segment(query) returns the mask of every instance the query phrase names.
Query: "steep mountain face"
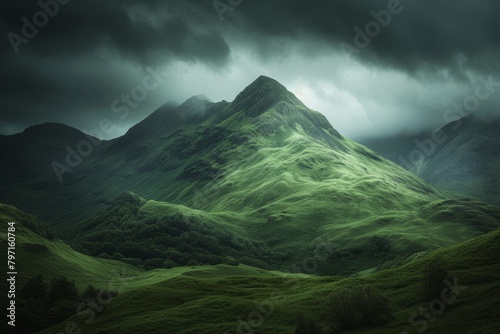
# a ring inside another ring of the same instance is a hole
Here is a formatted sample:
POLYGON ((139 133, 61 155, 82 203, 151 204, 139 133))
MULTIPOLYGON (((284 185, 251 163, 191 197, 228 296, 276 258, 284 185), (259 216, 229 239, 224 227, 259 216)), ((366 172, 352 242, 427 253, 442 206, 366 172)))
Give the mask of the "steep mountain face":
POLYGON ((464 194, 500 206, 500 180, 497 173, 500 168, 500 120, 486 122, 470 117, 449 124, 442 128, 439 142, 429 140, 433 137, 426 133, 412 136, 365 140, 362 143, 385 157, 394 161, 420 176, 429 183, 452 192, 464 194), (413 156, 419 159, 411 159, 410 155, 416 151, 413 156))
MULTIPOLYGON (((389 263, 399 264, 414 253, 458 242, 498 227, 500 214, 496 208, 474 201, 454 200, 406 170, 339 134, 320 113, 309 109, 282 85, 268 77, 260 77, 230 102, 212 103, 202 96, 194 97, 177 107, 165 106, 156 111, 121 137, 99 145, 59 183, 54 175, 45 175, 46 188, 34 189, 29 177, 17 179, 15 187, 2 180, 1 199, 39 216, 61 230, 75 228, 76 224, 91 218, 122 192, 131 191, 144 199, 144 204, 131 216, 126 214, 118 219, 98 219, 86 224, 87 229, 76 228, 79 233, 77 244, 82 245, 89 234, 112 236, 115 230, 127 231, 127 224, 140 226, 144 219, 159 220, 174 208, 197 224, 216 220, 236 233, 244 233, 250 248, 254 241, 261 241, 274 252, 267 257, 281 260, 280 267, 299 262, 312 255, 319 245, 326 243, 333 250, 328 258, 318 264, 318 272, 347 274, 389 263)), ((36 154, 30 147, 16 149, 15 144, 6 157, 16 159, 18 155, 36 154)), ((119 245, 121 239, 108 237, 109 244, 119 245)), ((0 147, 5 147, 5 138, 0 138, 0 147)), ((65 152, 61 152, 57 161, 63 161, 65 152)))

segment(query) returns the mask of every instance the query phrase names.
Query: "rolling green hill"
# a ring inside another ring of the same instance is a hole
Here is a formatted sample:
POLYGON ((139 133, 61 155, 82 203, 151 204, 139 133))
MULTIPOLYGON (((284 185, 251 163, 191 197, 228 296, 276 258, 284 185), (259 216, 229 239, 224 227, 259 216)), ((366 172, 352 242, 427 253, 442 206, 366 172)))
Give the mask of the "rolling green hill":
POLYGON ((323 326, 327 326, 329 316, 326 302, 329 294, 349 288, 373 287, 381 291, 388 299, 394 319, 384 328, 359 330, 354 333, 371 333, 398 334, 404 331, 415 333, 426 324, 430 333, 495 333, 500 329, 499 310, 496 304, 500 297, 499 280, 500 230, 458 245, 436 251, 396 269, 387 270, 360 278, 350 278, 344 279, 261 271, 241 265, 237 267, 224 266, 183 268, 181 273, 173 276, 169 270, 158 270, 148 273, 162 278, 156 283, 149 282, 124 293, 116 298, 105 313, 85 328, 88 333, 113 333, 126 332, 140 329, 149 333, 268 333, 294 333, 298 313, 306 314, 323 326), (421 301, 422 271, 431 260, 438 257, 444 258, 453 277, 458 278, 458 284, 466 287, 457 298, 457 302, 448 308, 432 322, 422 322, 414 326, 408 323, 408 318, 430 303, 421 301))
MULTIPOLYGON (((0 234, 0 248, 7 250, 7 222, 15 222, 15 240, 16 288, 16 333, 32 333, 31 329, 42 329, 50 324, 64 320, 64 314, 71 315, 76 314, 76 304, 68 307, 68 304, 47 302, 46 299, 40 299, 37 303, 23 299, 23 288, 29 280, 41 275, 47 284, 62 276, 74 282, 78 290, 81 294, 89 284, 104 289, 120 289, 121 283, 126 276, 141 274, 141 270, 117 261, 94 258, 77 252, 55 236, 52 230, 34 216, 26 214, 11 205, 0 204, 0 219, 2 227, 0 234), (39 317, 34 315, 41 308, 46 308, 49 316, 39 317), (51 319, 54 314, 59 321, 51 319)), ((1 308, 6 310, 8 301, 6 297, 9 289, 5 281, 1 285, 1 308)), ((10 329, 4 333, 13 333, 12 328, 6 325, 7 319, 4 315, 0 321, 1 327, 10 329)), ((7 261, 2 261, 3 272, 7 273, 7 261)))
POLYGON ((317 274, 351 275, 361 271, 399 266, 414 254, 458 243, 498 228, 500 220, 500 209, 473 200, 436 200, 415 210, 392 210, 380 215, 373 215, 359 220, 342 223, 333 221, 324 221, 316 225, 309 223, 306 218, 298 222, 291 218, 293 211, 288 209, 289 213, 261 219, 248 215, 229 212, 211 212, 163 202, 147 201, 131 193, 124 193, 116 199, 108 209, 78 227, 69 238, 76 249, 93 256, 104 255, 135 264, 142 264, 148 269, 196 264, 218 264, 227 262, 227 258, 231 257, 242 263, 264 268, 286 270, 289 266, 311 257, 320 248, 328 247, 331 251, 315 270, 317 274))
POLYGON ((227 265, 170 268, 144 272, 116 261, 92 258, 78 253, 56 238, 50 240, 41 221, 10 206, 1 205, 0 209, 2 222, 16 220, 18 229, 17 234, 20 253, 19 287, 29 278, 41 274, 51 279, 62 274, 74 280, 80 292, 90 282, 98 287, 112 286, 120 292, 92 321, 89 311, 76 314, 44 333, 64 331, 69 322, 86 333, 123 333, 138 330, 149 333, 294 333, 299 313, 310 318, 321 327, 328 327, 331 316, 327 303, 330 295, 351 289, 373 287, 387 298, 392 319, 385 327, 360 329, 352 333, 377 333, 398 334, 404 331, 415 333, 426 326, 429 333, 496 333, 500 328, 498 302, 500 295, 499 283, 500 229, 482 236, 411 259, 399 267, 357 277, 346 278, 317 276, 310 274, 269 271, 243 265, 227 265), (451 276, 457 280, 456 302, 446 306, 445 311, 428 321, 415 317, 421 307, 428 307, 429 302, 422 299, 424 268, 437 258, 444 262, 451 276))

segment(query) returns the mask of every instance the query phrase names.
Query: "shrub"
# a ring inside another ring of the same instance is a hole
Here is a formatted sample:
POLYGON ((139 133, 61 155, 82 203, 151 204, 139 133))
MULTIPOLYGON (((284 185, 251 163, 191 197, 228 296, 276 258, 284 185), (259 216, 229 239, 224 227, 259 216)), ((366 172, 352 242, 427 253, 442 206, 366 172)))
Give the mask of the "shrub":
POLYGON ((432 300, 441 298, 441 292, 446 288, 445 281, 450 278, 450 276, 446 268, 446 264, 441 258, 437 258, 430 262, 424 272, 423 282, 424 286, 423 296, 423 301, 427 302, 432 300))
POLYGON ((124 257, 121 253, 118 252, 116 253, 112 256, 113 261, 114 260, 116 260, 121 261, 124 257))
POLYGON ((169 259, 168 259, 164 261, 163 266, 165 268, 170 269, 176 267, 177 267, 180 265, 175 262, 169 259))
POLYGON ((43 279, 41 275, 37 275, 39 276, 31 278, 26 284, 25 284, 21 290, 20 295, 22 298, 27 299, 33 298, 36 299, 45 296, 47 291, 46 287, 43 281, 43 279))
POLYGON ((135 266, 141 266, 142 264, 142 260, 138 258, 123 258, 121 261, 127 264, 135 266))
POLYGON ((102 253, 98 255, 99 258, 106 259, 112 259, 111 256, 106 253, 102 253))
POLYGON ((362 326, 378 326, 387 324, 391 318, 388 299, 371 288, 366 287, 354 293, 354 306, 359 314, 362 326))
POLYGON ((383 236, 373 236, 372 240, 371 240, 374 246, 376 252, 387 253, 390 251, 391 247, 391 242, 387 237, 383 236))
POLYGON ((95 300, 98 294, 99 290, 95 288, 90 284, 89 284, 85 290, 82 295, 82 299, 86 300, 90 299, 91 300, 95 300))
POLYGON ((381 294, 370 288, 361 288, 357 290, 349 289, 332 294, 328 302, 328 308, 332 323, 333 330, 340 333, 351 330, 368 326, 379 326, 387 324, 392 317, 390 313, 388 300, 381 294))
POLYGON ((76 287, 74 281, 69 281, 66 277, 62 276, 56 279, 55 279, 50 283, 49 292, 49 297, 52 303, 54 303, 60 300, 65 299, 68 301, 77 301, 79 298, 78 292, 76 287))
POLYGON ((223 264, 224 264, 232 266, 237 266, 239 265, 239 261, 234 258, 230 256, 227 256, 224 260, 223 264))
POLYGON ((53 307, 49 309, 48 314, 48 318, 51 323, 55 324, 59 323, 72 316, 76 314, 76 305, 74 301, 70 301, 66 299, 60 299, 53 307))
POLYGON ((331 296, 328 302, 328 308, 331 318, 333 326, 334 331, 339 332, 347 331, 356 328, 356 311, 353 300, 354 297, 351 291, 344 290, 344 291, 339 292, 332 295, 331 296))
POLYGON ((297 318, 297 325, 295 330, 295 334, 320 334, 322 333, 321 329, 317 323, 313 320, 304 316, 305 315, 299 315, 297 318))
POLYGON ((160 258, 154 258, 152 259, 151 259, 144 261, 143 265, 144 269, 149 270, 160 268, 164 267, 163 266, 164 260, 160 258))
POLYGON ((187 266, 200 266, 201 264, 197 261, 193 259, 190 259, 187 264, 187 266))

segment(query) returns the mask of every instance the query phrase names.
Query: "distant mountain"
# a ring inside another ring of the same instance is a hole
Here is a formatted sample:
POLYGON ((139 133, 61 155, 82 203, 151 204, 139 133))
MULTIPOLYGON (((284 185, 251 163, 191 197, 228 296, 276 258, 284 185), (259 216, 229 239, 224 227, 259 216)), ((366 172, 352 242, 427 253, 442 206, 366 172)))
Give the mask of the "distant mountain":
POLYGON ((362 143, 387 158, 392 160, 418 175, 431 184, 450 191, 479 199, 500 206, 500 130, 500 120, 486 122, 475 118, 469 117, 447 125, 443 127, 437 141, 432 139, 432 135, 427 133, 411 136, 399 136, 387 138, 362 140, 362 143))
POLYGON ((76 147, 79 142, 83 140, 87 140, 97 141, 97 139, 69 126, 56 123, 45 123, 30 127, 21 133, 9 136, 4 136, 0 137, 0 153, 2 157, 9 158, 1 166, 2 175, 0 178, 0 187, 14 186, 24 182, 31 183, 34 188, 42 188, 53 179, 57 180, 51 167, 51 163, 56 159, 60 159, 62 154, 67 146, 76 147))
MULTIPOLYGON (((331 245, 332 252, 327 260, 318 265, 318 273, 350 274, 367 269, 400 264, 413 254, 462 241, 500 226, 500 212, 497 208, 465 199, 457 200, 371 150, 340 135, 322 114, 308 108, 282 85, 273 79, 261 76, 247 87, 231 102, 211 102, 202 96, 193 97, 178 107, 164 106, 132 128, 122 137, 95 145, 88 156, 68 156, 68 144, 74 151, 80 137, 64 133, 57 144, 43 142, 38 146, 37 136, 28 133, 21 146, 14 136, 0 139, 0 147, 7 150, 6 161, 19 161, 20 157, 36 156, 35 160, 48 165, 26 163, 23 170, 12 180, 10 174, 2 173, 0 199, 39 216, 61 231, 76 231, 73 242, 85 251, 85 242, 106 242, 108 256, 117 251, 128 233, 141 232, 133 235, 160 246, 154 254, 143 255, 143 260, 163 254, 164 240, 177 239, 168 229, 158 238, 163 225, 157 223, 174 211, 194 224, 186 233, 203 234, 205 223, 213 226, 215 239, 226 251, 210 254, 216 256, 235 254, 239 257, 250 256, 279 268, 308 259, 320 244, 331 245), (133 192, 143 199, 135 211, 114 216, 115 198, 124 192, 133 192), (50 171, 56 161, 63 180, 59 183, 56 173, 39 173, 41 168, 50 171), (231 241, 231 234, 244 236, 239 251, 231 241), (71 173, 62 167, 69 161, 71 173), (148 220, 153 225, 144 228, 148 220), (37 175, 36 183, 30 175, 37 175)), ((178 238, 175 250, 185 253, 179 264, 184 264, 191 251, 189 247, 180 247, 178 238)), ((90 253, 99 251, 91 245, 90 253)))

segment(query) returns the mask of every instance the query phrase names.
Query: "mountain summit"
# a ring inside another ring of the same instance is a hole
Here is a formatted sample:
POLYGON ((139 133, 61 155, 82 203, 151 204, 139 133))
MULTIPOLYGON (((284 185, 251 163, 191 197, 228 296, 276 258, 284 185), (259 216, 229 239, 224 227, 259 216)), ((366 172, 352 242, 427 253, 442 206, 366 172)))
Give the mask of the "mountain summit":
MULTIPOLYGON (((124 136, 101 144, 65 175, 61 184, 54 175, 39 173, 37 167, 27 164, 13 176, 1 175, 10 182, 0 182, 0 201, 7 201, 37 215, 61 229, 73 227, 96 214, 122 192, 133 192, 143 199, 130 213, 142 217, 152 214, 186 216, 200 222, 218 222, 264 243, 280 254, 281 261, 297 262, 309 256, 320 239, 332 245, 332 255, 321 266, 320 272, 348 274, 407 257, 417 252, 454 243, 497 227, 500 214, 492 208, 481 203, 468 200, 455 200, 404 169, 339 134, 322 114, 308 108, 294 95, 275 80, 261 76, 247 87, 231 102, 211 102, 202 97, 194 97, 179 106, 164 106, 130 129, 124 136), (356 261, 368 257, 370 261, 356 261)), ((43 156, 44 147, 35 142, 17 145, 12 136, 0 137, 0 148, 11 145, 5 160, 10 161, 31 156, 43 156)), ((95 219, 83 233, 91 233, 92 228, 119 231, 132 229, 125 214, 123 221, 115 219, 95 219)), ((64 162, 67 152, 63 149, 50 155, 64 162)), ((68 146, 63 139, 59 147, 68 146)))
POLYGON ((271 78, 264 76, 260 76, 240 93, 238 94, 233 102, 236 106, 245 102, 243 101, 252 102, 250 101, 256 102, 264 98, 268 98, 272 96, 279 97, 277 96, 285 97, 287 93, 291 94, 284 86, 277 81, 271 78), (247 100, 251 97, 251 101, 247 100))

